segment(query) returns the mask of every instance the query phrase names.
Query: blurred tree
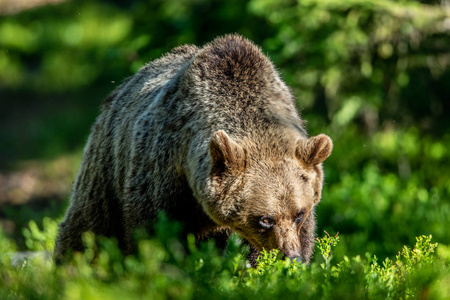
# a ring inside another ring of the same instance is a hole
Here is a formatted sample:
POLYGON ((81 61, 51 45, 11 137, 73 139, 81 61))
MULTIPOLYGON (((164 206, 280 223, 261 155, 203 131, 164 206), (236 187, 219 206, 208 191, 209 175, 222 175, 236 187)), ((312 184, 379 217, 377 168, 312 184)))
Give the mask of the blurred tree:
POLYGON ((416 1, 393 1, 387 0, 375 1, 363 0, 343 1, 325 0, 283 1, 251 0, 250 5, 251 11, 258 15, 265 17, 276 30, 276 34, 265 41, 264 46, 275 54, 274 58, 287 75, 287 79, 298 91, 300 106, 310 106, 313 110, 325 110, 333 125, 345 127, 351 120, 359 119, 369 133, 373 133, 381 122, 393 121, 408 127, 412 125, 442 134, 443 124, 447 124, 447 117, 444 113, 449 104, 450 87, 446 83, 450 78, 450 55, 448 51, 450 43, 450 8, 435 0, 436 5, 422 4, 416 1))

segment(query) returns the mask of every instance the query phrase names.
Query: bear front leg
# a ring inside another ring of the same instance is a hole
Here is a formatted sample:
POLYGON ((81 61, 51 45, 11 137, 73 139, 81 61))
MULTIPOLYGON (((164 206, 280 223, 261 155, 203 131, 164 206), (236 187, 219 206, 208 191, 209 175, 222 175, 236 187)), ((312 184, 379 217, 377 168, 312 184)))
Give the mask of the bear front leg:
POLYGON ((143 196, 137 197, 129 194, 128 199, 123 206, 123 222, 121 223, 123 232, 123 238, 119 241, 119 245, 125 255, 137 254, 137 245, 136 240, 143 235, 153 234, 154 230, 153 229, 156 219, 157 219, 155 210, 149 200, 145 200, 143 196))
POLYGON ((260 251, 253 246, 249 243, 247 242, 249 246, 250 250, 250 252, 247 257, 247 259, 252 267, 257 267, 257 260, 260 255, 260 251))
POLYGON ((223 253, 221 254, 225 254, 226 249, 232 232, 231 229, 227 228, 219 228, 219 229, 212 231, 204 236, 201 236, 201 237, 197 239, 197 243, 203 241, 210 239, 214 239, 215 241, 216 247, 223 253))

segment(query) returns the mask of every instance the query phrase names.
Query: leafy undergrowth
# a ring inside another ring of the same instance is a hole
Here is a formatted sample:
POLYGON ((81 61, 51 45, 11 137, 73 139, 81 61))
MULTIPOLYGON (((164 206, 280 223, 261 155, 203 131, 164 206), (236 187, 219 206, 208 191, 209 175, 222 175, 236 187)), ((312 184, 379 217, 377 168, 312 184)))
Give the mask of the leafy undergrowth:
POLYGON ((413 249, 405 246, 393 260, 388 258, 381 262, 373 255, 346 257, 340 262, 333 261, 332 250, 339 240, 339 235, 318 238, 317 249, 321 256, 308 267, 282 259, 277 251, 263 252, 257 268, 247 268, 245 249, 236 237, 232 239, 225 255, 220 254, 212 241, 197 245, 191 235, 184 245, 176 235, 177 227, 163 219, 157 229, 157 237, 139 240, 138 255, 123 258, 114 240, 101 238, 97 244, 92 234, 85 234, 84 239, 87 249, 83 254, 77 254, 70 264, 55 266, 45 253, 51 252, 57 229, 55 220, 45 219, 42 231, 32 221, 24 232, 27 246, 35 255, 20 259, 13 242, 0 234, 0 299, 165 299, 169 298, 186 299, 248 299, 253 296, 262 299, 302 298, 323 299, 450 299, 450 247, 432 242, 431 236, 419 236, 413 249))

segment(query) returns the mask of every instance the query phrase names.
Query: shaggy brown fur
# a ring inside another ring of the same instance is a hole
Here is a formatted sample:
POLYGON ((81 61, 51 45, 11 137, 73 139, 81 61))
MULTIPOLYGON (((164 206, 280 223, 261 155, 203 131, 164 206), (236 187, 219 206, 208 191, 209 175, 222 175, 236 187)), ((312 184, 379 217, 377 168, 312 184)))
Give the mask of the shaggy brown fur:
POLYGON ((142 227, 151 230, 157 213, 163 211, 171 217, 184 223, 185 232, 194 232, 198 239, 216 237, 224 245, 232 229, 250 242, 256 258, 260 250, 279 248, 287 257, 300 258, 308 264, 313 250, 315 230, 315 206, 321 198, 323 175, 321 164, 331 153, 332 145, 331 139, 324 134, 309 138, 295 107, 294 98, 269 59, 252 43, 238 35, 228 35, 217 39, 201 48, 194 46, 183 46, 148 64, 114 91, 104 103, 102 112, 95 124, 86 147, 81 167, 73 189, 71 204, 61 225, 55 252, 56 257, 62 257, 69 250, 82 251, 81 234, 89 230, 98 235, 115 236, 126 254, 133 251, 132 231, 142 227))

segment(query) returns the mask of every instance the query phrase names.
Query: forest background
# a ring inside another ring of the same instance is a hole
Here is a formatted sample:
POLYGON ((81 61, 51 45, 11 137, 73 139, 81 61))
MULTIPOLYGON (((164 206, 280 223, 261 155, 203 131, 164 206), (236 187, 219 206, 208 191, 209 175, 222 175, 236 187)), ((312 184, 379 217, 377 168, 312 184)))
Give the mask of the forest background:
POLYGON ((133 74, 148 61, 155 59, 174 47, 187 43, 201 45, 220 35, 236 32, 254 41, 272 60, 295 95, 298 107, 311 135, 326 133, 334 140, 334 151, 324 165, 326 176, 323 197, 317 210, 319 236, 325 230, 333 235, 339 232, 340 240, 333 253, 335 261, 369 252, 382 259, 393 256, 405 245, 414 245, 417 236, 428 235, 441 245, 450 245, 450 1, 326 0, 232 0, 228 1, 183 0, 124 1, 77 0, 72 1, 35 1, 37 6, 25 5, 34 1, 0 1, 0 230, 22 250, 28 249, 22 233, 32 220, 41 228, 46 217, 58 222, 67 208, 70 189, 81 159, 82 150, 103 98, 127 77, 133 74))

